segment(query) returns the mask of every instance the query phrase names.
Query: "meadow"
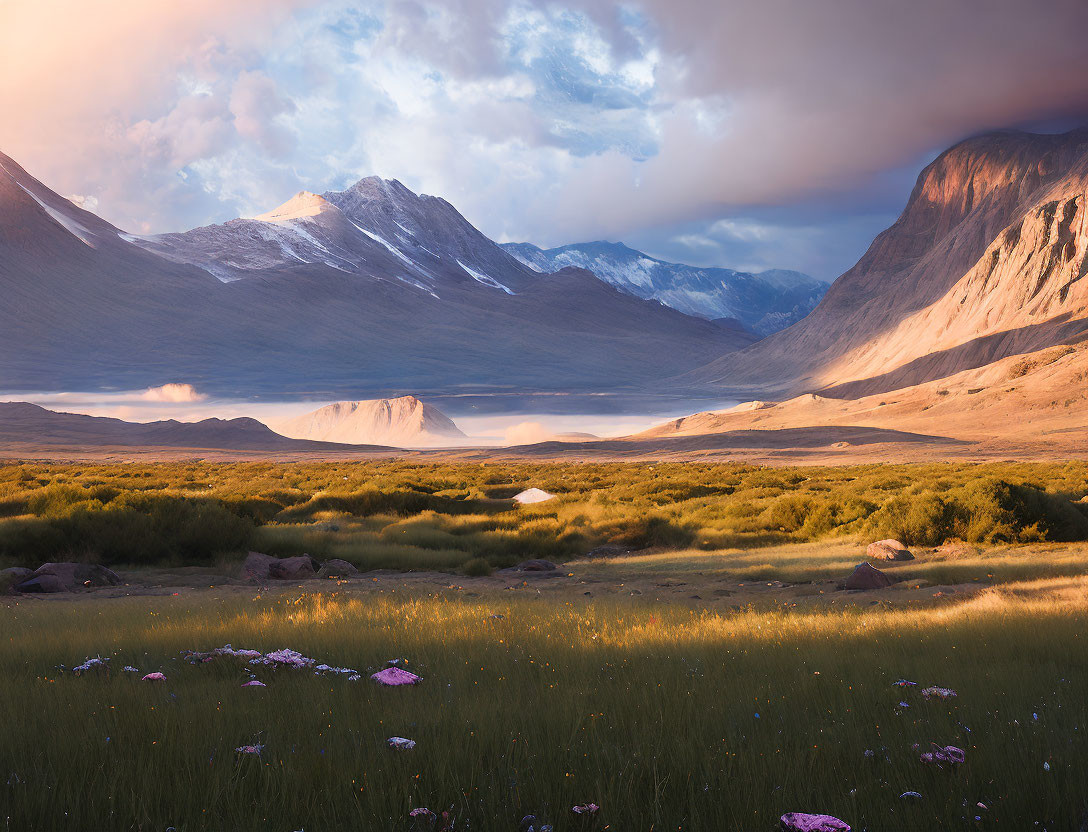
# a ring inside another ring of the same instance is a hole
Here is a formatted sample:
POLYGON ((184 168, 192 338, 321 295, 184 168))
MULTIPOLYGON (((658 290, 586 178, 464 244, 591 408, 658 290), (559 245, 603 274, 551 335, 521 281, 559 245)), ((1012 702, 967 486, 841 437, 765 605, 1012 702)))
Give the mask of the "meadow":
POLYGON ((1082 577, 1001 585, 960 603, 918 608, 855 607, 715 613, 631 600, 571 599, 561 603, 502 593, 470 598, 448 594, 353 593, 351 588, 177 597, 8 601, 0 653, 0 814, 6 830, 232 830, 433 829, 522 830, 525 815, 559 830, 774 830, 784 811, 830 812, 860 830, 1071 830, 1086 819, 1088 582, 1082 577), (233 657, 190 665, 181 654, 227 644, 266 651, 288 646, 324 662, 362 670, 359 682, 295 669, 254 668, 233 657), (364 675, 400 657, 424 680, 414 687, 382 688, 364 675), (933 743, 965 749, 961 765, 928 765, 918 759, 933 743), (108 670, 73 674, 72 666, 98 654, 109 658, 108 670), (931 684, 955 689, 954 699, 925 699, 919 692, 931 684), (391 735, 416 740, 410 752, 387 748, 391 735), (408 816, 416 808, 449 813, 446 821, 408 816), (601 807, 593 815, 575 815, 571 807, 588 803, 601 807), (235 748, 262 744, 260 755, 237 754, 235 748), (151 671, 162 671, 166 681, 140 681, 151 671), (267 687, 241 687, 254 674, 267 687), (918 687, 894 686, 903 677, 918 687))
POLYGON ((736 464, 657 463, 593 464, 420 463, 385 461, 357 463, 291 464, 253 463, 226 464, 10 465, 0 467, 0 562, 34 566, 43 560, 72 559, 123 565, 210 563, 255 549, 279 556, 303 554, 346 559, 362 568, 465 570, 477 575, 536 556, 563 562, 605 543, 634 549, 744 549, 810 541, 897 538, 912 546, 934 546, 950 539, 989 544, 1088 540, 1088 467, 1084 463, 873 465, 820 468, 770 468, 736 464), (509 497, 532 485, 557 495, 546 503, 516 507, 509 497))
POLYGON ((8 830, 462 830, 773 830, 785 811, 829 812, 860 830, 1075 830, 1088 819, 1085 788, 1088 592, 1088 474, 1083 463, 771 469, 737 465, 420 465, 393 461, 358 464, 13 465, 0 469, 0 558, 11 564, 76 557, 113 564, 133 585, 55 597, 0 596, 0 709, 0 818, 8 830), (450 575, 367 577, 257 588, 228 577, 249 547, 272 553, 344 557, 364 569, 443 570, 450 575), (919 559, 893 568, 904 581, 890 590, 856 596, 835 589, 872 538, 892 535, 917 548, 919 559), (253 665, 231 656, 193 664, 183 654, 227 645, 263 652, 289 647, 326 664, 357 669, 360 677, 253 665), (511 584, 505 576, 473 577, 536 555, 566 562, 575 577, 511 584), (367 678, 393 658, 424 678, 418 686, 384 688, 367 678), (965 749, 963 764, 927 764, 919 759, 935 743, 965 749), (544 504, 514 507, 510 496, 533 485, 558 495, 544 504), (641 550, 622 557, 584 559, 589 548, 606 543, 641 550), (926 699, 920 692, 931 684, 956 690, 950 699, 926 699), (972 540, 979 548, 927 549, 946 540, 972 540), (392 735, 416 741, 408 752, 386 747, 392 735), (109 662, 78 675, 72 668, 95 656, 109 662), (599 810, 576 815, 571 807, 590 803, 599 810))

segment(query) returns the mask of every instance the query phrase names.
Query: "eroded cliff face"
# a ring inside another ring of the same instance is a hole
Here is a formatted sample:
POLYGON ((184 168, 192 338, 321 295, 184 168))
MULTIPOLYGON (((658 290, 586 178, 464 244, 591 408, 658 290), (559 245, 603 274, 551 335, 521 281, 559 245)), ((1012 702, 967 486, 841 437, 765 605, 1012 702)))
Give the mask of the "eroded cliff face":
POLYGON ((354 444, 382 444, 404 446, 414 446, 447 443, 451 439, 465 437, 453 421, 438 409, 412 395, 388 399, 337 402, 277 425, 279 432, 288 437, 354 444))
POLYGON ((945 152, 921 173, 905 210, 895 224, 877 237, 862 259, 833 285, 818 308, 807 319, 739 354, 719 360, 696 376, 728 385, 769 383, 789 392, 833 387, 877 376, 895 375, 896 386, 920 383, 941 373, 977 366, 1013 353, 1038 349, 1075 337, 1088 313, 1084 276, 1088 270, 1085 204, 1088 191, 1088 130, 1056 136, 1001 132, 968 140, 945 152))

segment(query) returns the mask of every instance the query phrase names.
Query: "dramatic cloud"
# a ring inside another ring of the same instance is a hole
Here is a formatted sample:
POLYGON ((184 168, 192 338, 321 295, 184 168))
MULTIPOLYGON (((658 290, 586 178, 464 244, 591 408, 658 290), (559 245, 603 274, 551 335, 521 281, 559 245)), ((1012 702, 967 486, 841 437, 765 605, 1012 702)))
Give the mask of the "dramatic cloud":
POLYGON ((597 237, 620 238, 660 255, 706 263, 784 265, 825 275, 843 268, 904 201, 910 178, 936 151, 976 131, 1088 114, 1088 4, 1081 0, 918 0, 896 4, 857 0, 767 0, 710 4, 700 0, 640 0, 620 5, 602 0, 227 0, 151 3, 141 0, 7 0, 0 13, 0 147, 60 192, 80 194, 109 220, 139 232, 169 230, 264 211, 298 190, 341 187, 370 172, 398 178, 415 189, 446 196, 487 233, 500 239, 529 239, 547 246, 597 237))

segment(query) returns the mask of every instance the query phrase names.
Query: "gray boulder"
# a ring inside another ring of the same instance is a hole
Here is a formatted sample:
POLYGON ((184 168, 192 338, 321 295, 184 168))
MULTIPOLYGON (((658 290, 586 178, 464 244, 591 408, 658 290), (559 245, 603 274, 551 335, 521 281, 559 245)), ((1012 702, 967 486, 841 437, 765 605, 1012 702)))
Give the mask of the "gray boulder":
POLYGON ((331 559, 324 562, 317 573, 319 577, 326 578, 338 577, 340 578, 357 576, 360 572, 355 566, 348 562, 341 559, 331 559))
POLYGON ((14 587, 16 591, 24 593, 57 593, 67 591, 70 587, 65 586, 61 579, 54 575, 48 574, 35 576, 19 584, 14 587))
POLYGON ((34 577, 52 576, 58 579, 65 588, 72 589, 87 587, 114 586, 122 583, 122 579, 111 570, 99 564, 92 564, 69 562, 50 562, 42 565, 32 573, 34 577))
POLYGON ((23 567, 11 567, 0 570, 0 586, 7 584, 13 585, 29 579, 33 574, 33 570, 23 567))
POLYGON ((843 583, 842 588, 848 590, 866 590, 883 588, 891 585, 895 582, 887 575, 866 562, 856 565, 854 572, 843 583))

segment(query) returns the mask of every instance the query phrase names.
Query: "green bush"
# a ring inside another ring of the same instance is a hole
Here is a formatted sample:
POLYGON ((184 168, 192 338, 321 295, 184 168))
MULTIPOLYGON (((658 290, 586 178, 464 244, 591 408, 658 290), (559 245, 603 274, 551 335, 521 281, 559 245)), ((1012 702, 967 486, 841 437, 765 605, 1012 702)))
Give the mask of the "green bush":
POLYGON ((793 495, 780 498, 773 503, 769 511, 768 521, 772 527, 791 532, 797 531, 804 526, 809 515, 813 510, 815 505, 812 499, 793 495))
POLYGON ((869 528, 873 536, 900 540, 908 545, 937 545, 952 536, 952 513, 950 505, 938 495, 929 491, 919 493, 902 495, 891 498, 872 515, 869 522, 869 528))
POLYGON ((10 520, 0 525, 0 555, 28 564, 59 559, 88 559, 108 564, 123 563, 156 563, 165 561, 208 562, 218 554, 246 550, 253 538, 254 527, 251 521, 234 514, 216 502, 175 497, 154 497, 125 495, 104 506, 76 503, 66 515, 10 520))
POLYGON ((472 577, 481 577, 491 575, 493 571, 491 564, 485 559, 481 557, 476 557, 466 562, 462 568, 463 573, 467 576, 472 577))

